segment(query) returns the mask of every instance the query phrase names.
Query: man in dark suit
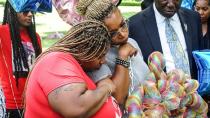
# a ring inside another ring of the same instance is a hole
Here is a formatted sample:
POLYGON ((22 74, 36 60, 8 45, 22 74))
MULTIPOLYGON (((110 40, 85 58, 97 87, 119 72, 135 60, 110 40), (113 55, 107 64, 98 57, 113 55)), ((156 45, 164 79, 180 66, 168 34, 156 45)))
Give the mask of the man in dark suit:
POLYGON ((186 66, 191 74, 192 78, 197 78, 197 71, 196 66, 194 60, 192 56, 192 51, 195 50, 199 49, 199 41, 202 35, 201 32, 201 26, 200 19, 198 14, 192 11, 182 8, 180 8, 180 1, 178 0, 155 0, 154 3, 144 10, 130 18, 129 23, 129 36, 137 41, 137 42, 141 49, 143 55, 146 62, 149 55, 150 54, 154 51, 159 51, 163 53, 166 60, 166 70, 167 72, 171 70, 176 68, 174 58, 170 50, 171 50, 167 41, 167 37, 165 31, 165 24, 166 20, 164 19, 169 19, 169 20, 177 35, 180 43, 183 50, 183 54, 185 54, 187 62, 188 62, 188 66, 186 66))

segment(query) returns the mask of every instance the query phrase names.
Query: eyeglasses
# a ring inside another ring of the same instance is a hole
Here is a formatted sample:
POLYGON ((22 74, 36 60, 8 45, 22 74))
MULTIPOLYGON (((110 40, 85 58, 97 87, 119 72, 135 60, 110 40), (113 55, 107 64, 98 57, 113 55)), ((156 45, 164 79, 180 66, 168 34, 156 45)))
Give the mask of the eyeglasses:
POLYGON ((123 20, 123 21, 120 28, 116 31, 111 31, 110 34, 112 38, 120 35, 121 31, 122 32, 128 31, 128 20, 126 19, 127 20, 123 20))
POLYGON ((22 12, 24 16, 25 14, 25 16, 28 15, 29 12, 33 13, 31 14, 36 14, 36 12, 32 11, 24 11, 22 12))

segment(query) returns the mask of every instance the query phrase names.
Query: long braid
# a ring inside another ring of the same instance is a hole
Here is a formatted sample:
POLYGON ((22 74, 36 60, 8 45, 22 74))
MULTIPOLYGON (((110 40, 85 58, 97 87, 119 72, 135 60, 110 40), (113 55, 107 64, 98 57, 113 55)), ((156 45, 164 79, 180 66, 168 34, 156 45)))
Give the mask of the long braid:
POLYGON ((31 25, 27 28, 29 35, 32 40, 31 39, 32 43, 32 44, 34 48, 35 52, 35 56, 38 57, 41 52, 41 48, 38 42, 36 34, 36 31, 35 18, 33 14, 33 20, 32 25, 31 25))
POLYGON ((83 16, 87 19, 93 19, 97 20, 102 21, 106 18, 109 17, 110 13, 111 15, 113 11, 117 9, 115 5, 109 0, 79 0, 78 5, 77 3, 76 9, 78 13, 79 14, 83 16))
MULTIPOLYGON (((3 25, 8 24, 9 26, 10 34, 12 45, 12 59, 14 66, 13 65, 14 70, 19 70, 14 72, 13 73, 14 77, 15 75, 16 80, 16 84, 18 87, 18 78, 23 77, 27 77, 29 70, 28 60, 26 56, 26 53, 24 49, 23 45, 21 41, 20 32, 20 28, 19 30, 20 24, 18 20, 17 15, 17 14, 8 1, 9 0, 7 0, 5 6, 4 14, 3 25), (26 73, 21 74, 17 71, 23 71, 23 68, 21 67, 25 67, 27 69, 26 73)), ((28 32, 32 42, 32 44, 35 50, 35 55, 38 56, 41 52, 38 44, 36 35, 34 27, 35 22, 34 21, 27 29, 28 32)))
MULTIPOLYGON (((23 45, 22 46, 21 40, 19 28, 19 24, 17 18, 17 14, 11 6, 12 5, 8 4, 8 14, 9 14, 7 19, 9 20, 7 21, 9 25, 11 39, 12 41, 12 45, 13 61, 15 70, 19 70, 22 71, 22 64, 25 68, 29 69, 27 61, 26 56, 23 45), (23 65, 22 63, 23 61, 23 65)), ((20 77, 19 73, 13 73, 17 79, 16 80, 18 85, 18 78, 20 77)))

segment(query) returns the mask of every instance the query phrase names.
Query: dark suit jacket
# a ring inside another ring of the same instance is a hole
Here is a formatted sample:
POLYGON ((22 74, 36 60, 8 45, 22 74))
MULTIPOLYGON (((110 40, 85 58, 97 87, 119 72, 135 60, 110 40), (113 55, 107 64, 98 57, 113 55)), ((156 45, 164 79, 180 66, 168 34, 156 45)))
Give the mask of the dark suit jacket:
MULTIPOLYGON (((154 12, 153 5, 150 5, 148 8, 138 13, 130 18, 129 23, 129 37, 135 39, 140 47, 145 61, 147 62, 147 59, 150 54, 154 51, 158 51, 162 52, 161 44, 157 26, 154 12)), ((198 50, 199 48, 199 40, 200 40, 202 36, 201 29, 201 23, 200 18, 198 13, 189 10, 184 8, 180 8, 177 13, 181 22, 181 24, 187 47, 187 50, 189 59, 190 67, 192 78, 196 78, 197 80, 197 71, 196 66, 194 60, 192 56, 192 51, 194 50, 198 50)))

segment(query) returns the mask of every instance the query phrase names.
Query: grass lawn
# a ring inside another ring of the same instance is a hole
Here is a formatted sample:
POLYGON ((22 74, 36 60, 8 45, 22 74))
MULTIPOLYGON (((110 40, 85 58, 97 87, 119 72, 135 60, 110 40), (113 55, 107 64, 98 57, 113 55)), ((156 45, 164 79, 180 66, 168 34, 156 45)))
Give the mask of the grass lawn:
POLYGON ((0 6, 4 4, 6 1, 7 0, 0 0, 0 6))
POLYGON ((43 50, 47 49, 48 48, 55 43, 58 39, 42 39, 42 43, 41 41, 43 50))
POLYGON ((120 5, 121 6, 140 6, 141 2, 140 1, 128 0, 122 0, 122 1, 120 5))
POLYGON ((3 5, 4 4, 6 0, 0 0, 0 5, 3 5))
MULTIPOLYGON (((44 32, 44 35, 42 35, 42 43, 41 41, 43 49, 45 49, 49 47, 55 43, 59 38, 55 38, 51 39, 50 40, 49 35, 54 34, 56 33, 54 32, 44 32)), ((64 35, 67 33, 65 32, 57 32, 60 33, 64 35)))
POLYGON ((136 14, 138 12, 126 12, 121 14, 123 14, 123 17, 127 18, 127 19, 132 16, 136 14))

